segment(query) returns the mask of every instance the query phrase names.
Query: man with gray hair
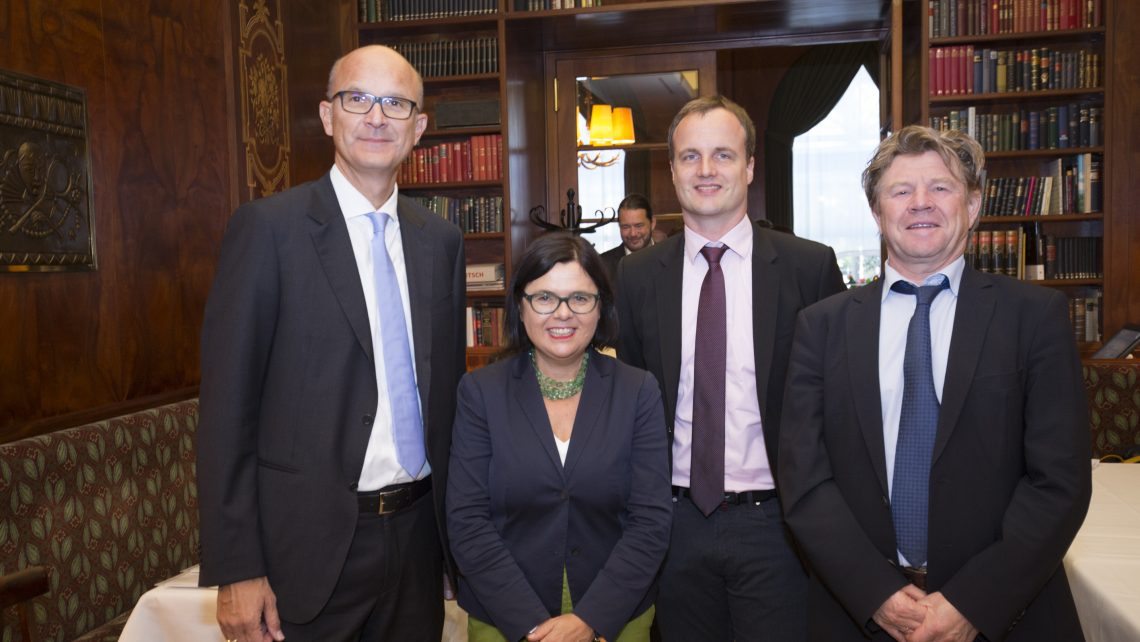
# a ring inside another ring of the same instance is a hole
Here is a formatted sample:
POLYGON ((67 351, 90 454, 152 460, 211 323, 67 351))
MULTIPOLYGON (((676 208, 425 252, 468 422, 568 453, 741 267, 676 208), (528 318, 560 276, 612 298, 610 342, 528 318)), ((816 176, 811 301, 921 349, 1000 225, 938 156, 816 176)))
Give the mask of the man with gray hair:
POLYGON ((779 478, 786 519, 809 561, 812 574, 808 605, 809 639, 830 642, 875 640, 1072 642, 1084 639, 1061 561, 1086 514, 1091 490, 1087 407, 1079 360, 1067 315, 1068 303, 1063 293, 1003 276, 980 273, 964 264, 967 236, 979 217, 984 158, 980 146, 964 133, 910 125, 883 141, 863 174, 864 189, 888 253, 883 279, 806 308, 799 316, 789 367, 780 446, 779 478))

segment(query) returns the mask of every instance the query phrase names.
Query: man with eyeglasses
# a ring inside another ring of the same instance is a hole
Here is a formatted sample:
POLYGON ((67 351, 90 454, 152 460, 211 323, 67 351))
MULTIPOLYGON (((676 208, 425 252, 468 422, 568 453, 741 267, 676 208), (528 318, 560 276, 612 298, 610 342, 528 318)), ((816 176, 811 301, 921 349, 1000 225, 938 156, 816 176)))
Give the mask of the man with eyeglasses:
POLYGON ((202 585, 218 585, 217 617, 226 640, 440 640, 442 630, 444 573, 449 568, 442 513, 456 387, 464 368, 464 245, 460 230, 397 193, 396 172, 426 128, 421 77, 402 56, 387 47, 366 46, 349 53, 332 66, 326 100, 319 104, 320 119, 335 148, 334 167, 321 179, 239 207, 230 222, 203 322, 198 455, 202 585))

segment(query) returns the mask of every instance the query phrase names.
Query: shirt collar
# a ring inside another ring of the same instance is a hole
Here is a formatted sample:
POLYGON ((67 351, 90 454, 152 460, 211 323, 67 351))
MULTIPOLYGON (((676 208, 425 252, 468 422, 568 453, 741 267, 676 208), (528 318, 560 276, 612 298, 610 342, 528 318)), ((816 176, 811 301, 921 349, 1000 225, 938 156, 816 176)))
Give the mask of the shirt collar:
POLYGON ((335 164, 330 171, 330 179, 343 216, 348 220, 361 216, 365 216, 375 211, 382 211, 388 214, 393 222, 398 223, 397 210, 398 186, 394 186, 390 197, 378 210, 374 210, 368 198, 352 185, 335 164))
POLYGON ((710 244, 716 246, 727 245, 730 252, 736 254, 742 258, 749 258, 751 253, 753 244, 752 220, 746 215, 732 228, 719 239, 715 241, 707 239, 687 226, 684 227, 685 242, 684 251, 688 262, 693 263, 703 247, 710 244))
MULTIPOLYGON (((964 256, 960 256, 937 272, 931 275, 922 283, 914 285, 937 285, 941 280, 944 275, 949 281, 949 288, 954 296, 957 297, 965 264, 964 256)), ((893 268, 888 258, 884 267, 883 286, 881 296, 881 301, 886 299, 894 283, 898 281, 908 281, 893 268)))

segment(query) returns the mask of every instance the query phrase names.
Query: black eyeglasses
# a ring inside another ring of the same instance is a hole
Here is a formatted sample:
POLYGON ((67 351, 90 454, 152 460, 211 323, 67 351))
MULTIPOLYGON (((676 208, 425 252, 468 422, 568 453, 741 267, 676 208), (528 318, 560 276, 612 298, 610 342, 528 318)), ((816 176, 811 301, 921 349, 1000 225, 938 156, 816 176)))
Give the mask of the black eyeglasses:
POLYGON ((416 102, 402 97, 384 96, 375 96, 368 93, 356 91, 341 91, 334 94, 333 98, 339 98, 342 108, 348 112, 358 114, 368 114, 372 109, 374 105, 379 104, 383 115, 389 118, 400 120, 405 120, 411 117, 417 106, 416 102))
POLYGON ((542 315, 548 315, 554 313, 564 302, 572 313, 579 314, 586 314, 591 312, 596 308, 600 295, 595 293, 579 292, 574 292, 564 298, 547 291, 540 291, 532 294, 523 294, 522 298, 526 299, 535 313, 542 315))

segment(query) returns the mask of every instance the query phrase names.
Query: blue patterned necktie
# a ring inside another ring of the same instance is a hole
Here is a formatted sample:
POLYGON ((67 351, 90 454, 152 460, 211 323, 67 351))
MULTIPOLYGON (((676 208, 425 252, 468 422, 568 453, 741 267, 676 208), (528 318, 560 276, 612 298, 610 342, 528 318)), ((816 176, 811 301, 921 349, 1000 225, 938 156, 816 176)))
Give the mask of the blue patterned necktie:
POLYGON ((903 371, 903 395, 894 464, 891 500, 892 515, 899 549, 913 567, 926 566, 929 487, 929 475, 940 407, 933 378, 930 321, 930 306, 935 297, 950 285, 944 276, 941 284, 918 287, 901 279, 892 285, 892 291, 917 296, 916 307, 908 328, 903 371))
POLYGON ((692 501, 706 517, 719 507, 724 499, 725 418, 726 336, 726 299, 724 279, 720 261, 728 246, 705 246, 701 251, 709 266, 700 290, 694 347, 694 378, 690 488, 692 501))
POLYGON ((417 392, 408 331, 404 315, 404 308, 396 273, 385 244, 385 231, 388 215, 382 212, 368 213, 374 232, 371 245, 377 308, 380 327, 387 390, 392 417, 392 430, 399 463, 413 478, 417 477, 425 462, 423 427, 417 392))

